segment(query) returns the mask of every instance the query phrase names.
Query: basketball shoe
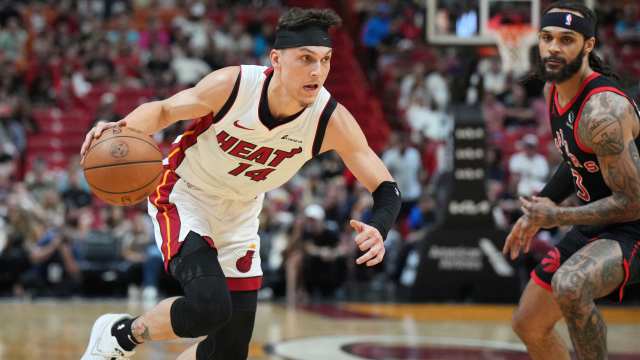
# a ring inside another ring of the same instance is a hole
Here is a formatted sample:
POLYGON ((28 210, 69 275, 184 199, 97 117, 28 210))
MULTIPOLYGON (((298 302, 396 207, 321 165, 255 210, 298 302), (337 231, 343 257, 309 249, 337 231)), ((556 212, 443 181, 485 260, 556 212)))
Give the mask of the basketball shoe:
POLYGON ((129 359, 136 351, 125 351, 118 343, 116 337, 112 335, 111 330, 113 325, 124 318, 131 317, 129 314, 106 314, 99 317, 95 322, 92 328, 89 343, 85 352, 80 360, 114 360, 129 359))

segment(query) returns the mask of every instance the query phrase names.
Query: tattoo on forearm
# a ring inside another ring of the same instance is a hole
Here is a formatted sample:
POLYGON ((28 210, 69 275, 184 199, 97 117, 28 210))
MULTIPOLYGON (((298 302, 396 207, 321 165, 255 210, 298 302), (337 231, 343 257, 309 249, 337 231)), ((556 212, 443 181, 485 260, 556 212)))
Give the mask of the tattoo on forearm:
POLYGON ((637 121, 635 112, 628 100, 621 96, 610 92, 595 95, 585 106, 578 128, 579 137, 585 144, 591 148, 598 157, 602 176, 612 192, 611 196, 599 200, 583 206, 571 208, 562 208, 557 219, 560 225, 589 224, 598 225, 612 223, 632 221, 640 218, 640 157, 634 140, 625 142, 623 129, 625 125, 631 123, 630 119, 637 121))

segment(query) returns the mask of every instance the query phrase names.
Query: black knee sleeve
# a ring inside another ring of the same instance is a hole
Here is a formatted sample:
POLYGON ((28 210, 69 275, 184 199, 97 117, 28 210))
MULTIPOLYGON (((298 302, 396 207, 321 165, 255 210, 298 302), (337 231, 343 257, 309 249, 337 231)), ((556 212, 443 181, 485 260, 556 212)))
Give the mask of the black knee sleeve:
POLYGON ((248 351, 254 325, 257 303, 257 291, 249 291, 245 292, 232 292, 231 294, 233 313, 230 321, 222 328, 218 331, 209 335, 208 337, 199 343, 196 352, 196 360, 246 360, 248 355, 248 351))
POLYGON ((231 300, 224 275, 217 259, 217 251, 209 246, 199 235, 191 232, 187 237, 178 255, 171 261, 170 268, 172 275, 181 283, 185 296, 177 299, 172 305, 170 312, 172 328, 175 334, 181 337, 197 337, 213 333, 230 321, 232 310, 231 300))

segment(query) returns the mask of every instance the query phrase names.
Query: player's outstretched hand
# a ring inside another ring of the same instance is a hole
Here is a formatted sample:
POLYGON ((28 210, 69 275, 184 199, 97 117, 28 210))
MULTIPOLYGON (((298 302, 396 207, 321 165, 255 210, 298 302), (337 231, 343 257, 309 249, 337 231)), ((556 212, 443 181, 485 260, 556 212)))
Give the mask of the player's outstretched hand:
POLYGON ((370 267, 382 262, 385 252, 384 242, 382 236, 378 230, 374 227, 356 220, 350 220, 351 227, 358 233, 354 239, 358 247, 361 251, 365 251, 367 252, 356 260, 357 265, 365 263, 370 267))
POLYGON ((536 233, 539 231, 540 227, 530 222, 529 217, 523 214, 517 221, 508 235, 503 248, 503 254, 508 254, 509 252, 512 260, 517 259, 522 249, 526 253, 528 253, 531 245, 531 242, 536 233))
POLYGON ((118 126, 122 127, 127 125, 126 124, 125 120, 121 120, 116 122, 109 122, 99 121, 87 134, 83 143, 80 151, 81 159, 81 164, 84 160, 85 155, 91 144, 93 140, 100 137, 103 131, 118 126))

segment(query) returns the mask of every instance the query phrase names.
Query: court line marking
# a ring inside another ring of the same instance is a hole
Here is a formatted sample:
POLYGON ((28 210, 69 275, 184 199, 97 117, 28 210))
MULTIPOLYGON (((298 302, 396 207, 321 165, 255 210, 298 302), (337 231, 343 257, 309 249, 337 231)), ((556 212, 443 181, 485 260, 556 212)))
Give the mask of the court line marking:
POLYGON ((526 352, 524 345, 505 341, 488 340, 468 338, 417 336, 360 335, 352 335, 344 336, 336 335, 334 336, 317 336, 286 340, 265 345, 265 352, 272 355, 281 356, 291 360, 360 360, 362 358, 345 353, 342 349, 343 346, 354 343, 369 342, 388 345, 422 346, 426 345, 441 346, 453 346, 465 348, 472 348, 476 347, 495 350, 526 352))

